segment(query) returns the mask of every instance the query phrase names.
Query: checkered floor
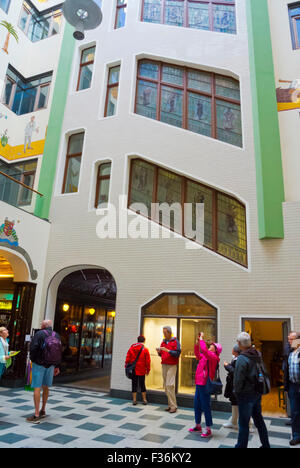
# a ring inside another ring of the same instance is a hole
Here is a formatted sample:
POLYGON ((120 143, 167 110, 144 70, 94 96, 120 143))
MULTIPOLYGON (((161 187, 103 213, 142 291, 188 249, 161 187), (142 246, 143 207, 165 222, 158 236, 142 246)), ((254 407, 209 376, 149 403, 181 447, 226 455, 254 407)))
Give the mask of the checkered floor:
MULTIPOLYGON (((214 413, 214 437, 208 441, 201 439, 198 434, 188 434, 188 428, 194 426, 193 410, 188 408, 180 409, 177 414, 169 414, 164 411, 165 407, 152 404, 147 406, 139 405, 135 408, 128 400, 113 399, 106 394, 59 387, 54 387, 51 391, 47 411, 49 416, 38 425, 33 425, 26 422, 25 418, 33 413, 32 393, 21 390, 9 390, 0 388, 0 448, 41 448, 45 447, 70 448, 78 447, 91 448, 180 448, 231 448, 236 444, 237 432, 222 428, 223 423, 229 418, 229 414, 223 413, 214 413)), ((285 426, 285 420, 267 418, 267 422, 272 448, 288 448, 291 432, 289 427, 285 426)), ((249 447, 260 447, 259 438, 256 433, 251 436, 249 447)))

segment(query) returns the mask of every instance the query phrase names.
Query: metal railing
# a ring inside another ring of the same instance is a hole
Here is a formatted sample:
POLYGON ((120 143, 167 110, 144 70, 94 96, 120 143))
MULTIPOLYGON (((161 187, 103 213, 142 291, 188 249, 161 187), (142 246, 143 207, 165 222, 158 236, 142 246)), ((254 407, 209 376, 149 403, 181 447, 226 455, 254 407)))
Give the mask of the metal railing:
POLYGON ((34 211, 35 202, 37 197, 43 197, 43 194, 37 191, 20 181, 16 179, 1 171, 0 172, 0 201, 3 201, 13 206, 24 209, 27 211, 32 212, 34 211))

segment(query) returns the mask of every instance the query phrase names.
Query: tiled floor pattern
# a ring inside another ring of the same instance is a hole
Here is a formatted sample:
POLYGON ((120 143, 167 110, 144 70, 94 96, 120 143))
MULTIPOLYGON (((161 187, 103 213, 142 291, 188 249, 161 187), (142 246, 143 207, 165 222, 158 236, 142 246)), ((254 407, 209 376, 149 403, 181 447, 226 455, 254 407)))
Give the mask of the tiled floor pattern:
MULTIPOLYGON (((164 411, 165 407, 152 404, 147 406, 139 405, 134 408, 129 401, 120 399, 113 399, 106 394, 60 387, 54 387, 51 391, 48 407, 49 416, 38 425, 33 425, 26 422, 26 417, 33 414, 32 393, 21 390, 9 390, 0 388, 0 448, 38 448, 48 447, 71 448, 77 447, 92 448, 180 448, 229 448, 234 446, 237 438, 237 433, 222 427, 223 423, 229 418, 229 414, 214 412, 214 437, 210 440, 201 440, 198 434, 188 434, 188 428, 194 425, 193 410, 188 408, 180 409, 177 414, 169 414, 164 411)), ((286 426, 284 420, 276 419, 266 419, 271 442, 273 448, 289 448, 288 442, 290 438, 290 428, 286 426)), ((259 440, 256 432, 251 438, 249 447, 259 447, 259 440)))

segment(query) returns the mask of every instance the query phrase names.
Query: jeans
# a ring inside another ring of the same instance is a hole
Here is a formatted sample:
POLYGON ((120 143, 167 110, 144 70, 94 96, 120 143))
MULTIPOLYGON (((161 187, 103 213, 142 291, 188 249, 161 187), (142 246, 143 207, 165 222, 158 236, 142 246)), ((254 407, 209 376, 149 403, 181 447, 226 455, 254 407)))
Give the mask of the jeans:
POLYGON ((300 385, 290 382, 289 395, 291 410, 292 429, 293 439, 299 439, 300 437, 300 385))
POLYGON ((196 390, 194 402, 195 418, 196 424, 201 424, 202 414, 204 412, 207 427, 212 427, 213 423, 212 419, 211 406, 211 395, 207 391, 207 386, 196 385, 196 390))
POLYGON ((258 430, 259 435, 261 443, 263 448, 270 448, 268 433, 262 414, 261 399, 261 395, 257 394, 246 394, 238 397, 239 417, 239 433, 237 445, 236 444, 235 448, 247 448, 249 439, 249 424, 252 416, 255 425, 258 430))

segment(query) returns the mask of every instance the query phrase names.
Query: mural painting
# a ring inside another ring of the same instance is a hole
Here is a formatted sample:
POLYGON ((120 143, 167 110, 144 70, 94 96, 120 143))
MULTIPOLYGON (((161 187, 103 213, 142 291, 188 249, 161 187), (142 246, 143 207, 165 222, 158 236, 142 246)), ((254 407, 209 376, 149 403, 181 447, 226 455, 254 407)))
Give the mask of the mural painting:
POLYGON ((278 107, 278 111, 284 111, 296 109, 300 109, 300 79, 295 79, 290 81, 286 80, 279 80, 277 89, 276 90, 277 99, 278 107))

